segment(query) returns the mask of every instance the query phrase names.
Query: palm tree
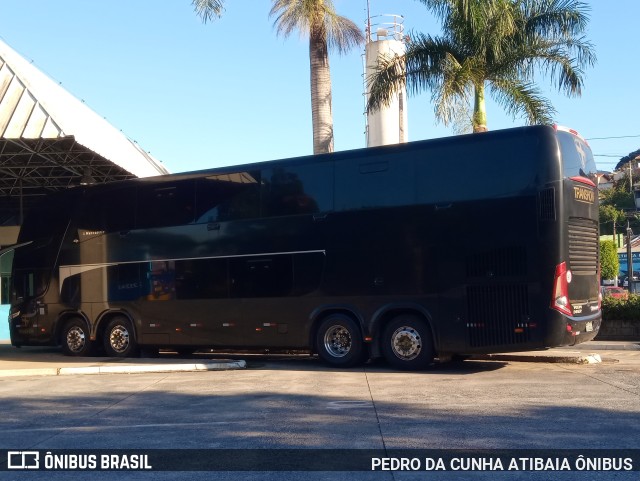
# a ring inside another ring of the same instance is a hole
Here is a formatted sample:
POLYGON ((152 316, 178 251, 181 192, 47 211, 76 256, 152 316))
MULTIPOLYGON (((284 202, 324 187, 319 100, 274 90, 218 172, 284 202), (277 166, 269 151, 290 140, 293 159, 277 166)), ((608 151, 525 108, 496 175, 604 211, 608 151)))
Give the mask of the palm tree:
POLYGON ((309 47, 313 138, 313 154, 333 152, 333 126, 331 100, 331 87, 328 51, 330 46, 342 54, 364 41, 364 36, 360 28, 350 20, 337 14, 331 0, 274 0, 270 15, 275 17, 275 25, 278 33, 286 38, 295 30, 309 36, 309 47))
POLYGON ((474 132, 486 131, 485 90, 487 86, 494 99, 514 117, 522 114, 529 124, 550 124, 555 110, 549 101, 543 97, 533 81, 534 73, 540 69, 557 81, 558 89, 570 96, 580 96, 583 83, 583 67, 595 64, 593 47, 582 35, 588 22, 587 5, 577 0, 421 0, 442 19, 443 35, 438 37, 420 34, 412 41, 403 57, 381 59, 378 71, 369 79, 370 87, 369 108, 374 110, 388 103, 393 95, 405 84, 412 94, 425 89, 431 90, 437 119, 448 125, 468 109, 473 95, 473 112, 470 122, 474 132))
MULTIPOLYGON (((331 87, 328 51, 330 47, 335 49, 341 54, 364 41, 364 36, 360 28, 350 20, 337 14, 331 0, 274 0, 269 16, 275 18, 275 25, 278 33, 287 37, 295 30, 309 36, 309 44, 313 140, 313 150, 314 154, 334 151, 333 125, 331 103, 331 87)), ((220 17, 223 7, 224 0, 191 0, 196 12, 204 22, 220 17)))
POLYGON ((192 4, 197 15, 201 17, 202 21, 205 23, 216 18, 218 18, 222 15, 224 0, 192 0, 192 4))

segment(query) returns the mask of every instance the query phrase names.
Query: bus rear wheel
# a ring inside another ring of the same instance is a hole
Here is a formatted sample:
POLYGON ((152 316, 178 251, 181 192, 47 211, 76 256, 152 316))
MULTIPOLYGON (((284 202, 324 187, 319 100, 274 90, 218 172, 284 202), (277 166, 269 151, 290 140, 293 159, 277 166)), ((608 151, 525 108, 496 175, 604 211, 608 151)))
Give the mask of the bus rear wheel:
POLYGON ((340 367, 349 367, 358 364, 363 360, 364 348, 362 337, 359 327, 355 321, 346 315, 340 314, 334 314, 322 321, 318 329, 316 337, 316 346, 319 357, 325 362, 333 366, 340 367))
POLYGON ((107 355, 111 357, 135 357, 138 353, 138 347, 135 341, 133 329, 131 322, 125 317, 120 316, 113 319, 108 323, 104 333, 104 348, 107 355))
POLYGON ((91 353, 92 345, 87 324, 82 319, 74 318, 67 321, 64 326, 62 331, 61 342, 62 350, 65 355, 72 356, 89 356, 91 353))
POLYGON ((402 370, 412 371, 424 369, 433 362, 435 356, 431 332, 428 323, 418 316, 410 314, 405 314, 394 317, 384 329, 382 340, 382 351, 387 362, 395 368, 402 370))

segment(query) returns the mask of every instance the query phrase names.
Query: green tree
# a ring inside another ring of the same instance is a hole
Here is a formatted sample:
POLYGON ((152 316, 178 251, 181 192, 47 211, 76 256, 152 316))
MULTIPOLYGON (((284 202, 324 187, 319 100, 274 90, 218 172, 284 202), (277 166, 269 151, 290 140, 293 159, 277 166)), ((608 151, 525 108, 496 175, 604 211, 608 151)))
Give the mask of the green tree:
POLYGON ((599 209, 599 214, 600 230, 601 234, 608 234, 613 235, 615 241, 618 227, 625 225, 626 218, 623 210, 619 209, 614 205, 604 204, 600 204, 599 209))
POLYGON ((592 45, 584 39, 583 33, 588 22, 588 6, 577 0, 420 0, 442 20, 442 36, 418 34, 411 41, 404 56, 382 58, 377 72, 369 79, 370 95, 367 108, 375 110, 388 103, 394 94, 404 85, 411 94, 430 89, 437 119, 446 123, 459 123, 462 117, 474 132, 487 130, 485 95, 487 89, 494 99, 513 117, 524 116, 528 124, 550 124, 555 110, 533 82, 534 74, 541 71, 555 81, 559 90, 570 96, 580 96, 583 83, 582 68, 594 65, 596 59, 592 45), (468 114, 473 99, 472 115, 468 114))
POLYGON ((602 190, 599 193, 599 197, 600 204, 599 208, 600 226, 601 233, 616 235, 617 228, 622 227, 626 229, 627 223, 637 235, 640 231, 640 223, 634 214, 635 212, 635 205, 634 194, 630 191, 629 182, 629 177, 626 175, 615 181, 610 189, 602 190))
POLYGON ((605 240, 600 242, 600 255, 601 277, 603 279, 614 279, 618 276, 619 270, 619 262, 616 245, 613 241, 605 240))
MULTIPOLYGON (((331 47, 339 53, 344 53, 364 41, 364 33, 354 22, 337 14, 331 0, 274 0, 269 16, 275 18, 275 25, 277 32, 286 38, 295 31, 309 37, 310 76, 313 138, 313 154, 332 152, 334 147, 330 73, 328 52, 331 47)), ((221 16, 223 0, 191 0, 196 12, 204 22, 221 16)))

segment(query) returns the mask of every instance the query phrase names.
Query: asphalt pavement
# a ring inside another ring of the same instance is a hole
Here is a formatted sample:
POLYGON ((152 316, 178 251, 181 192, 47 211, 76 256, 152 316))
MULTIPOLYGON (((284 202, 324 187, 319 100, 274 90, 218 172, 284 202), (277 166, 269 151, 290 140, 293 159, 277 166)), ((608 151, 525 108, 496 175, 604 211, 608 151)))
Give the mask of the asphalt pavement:
MULTIPOLYGON (((96 374, 123 374, 161 372, 234 370, 247 368, 247 361, 239 356, 222 357, 218 354, 213 357, 203 352, 183 358, 174 353, 165 352, 154 358, 69 357, 63 355, 56 347, 29 347, 15 348, 6 341, 0 341, 0 377, 27 376, 50 376, 96 374)), ((625 358, 640 359, 640 342, 602 341, 592 341, 571 347, 555 348, 542 351, 507 353, 473 356, 473 359, 491 360, 507 362, 535 362, 581 364, 594 364, 602 362, 616 362, 625 358)))

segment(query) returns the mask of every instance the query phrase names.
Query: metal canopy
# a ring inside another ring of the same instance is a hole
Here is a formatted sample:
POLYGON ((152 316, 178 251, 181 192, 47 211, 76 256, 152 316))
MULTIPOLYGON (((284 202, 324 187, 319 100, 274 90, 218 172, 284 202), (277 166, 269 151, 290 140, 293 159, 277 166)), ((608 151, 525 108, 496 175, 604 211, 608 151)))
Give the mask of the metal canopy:
POLYGON ((165 167, 83 103, 73 96, 0 40, 0 226, 21 223, 21 212, 29 207, 36 198, 50 192, 83 184, 116 181, 130 178, 167 174, 165 167))
POLYGON ((50 192, 84 184, 122 180, 135 177, 134 175, 76 142, 73 136, 56 139, 0 139, 0 225, 21 224, 22 212, 27 210, 37 198, 50 192))

